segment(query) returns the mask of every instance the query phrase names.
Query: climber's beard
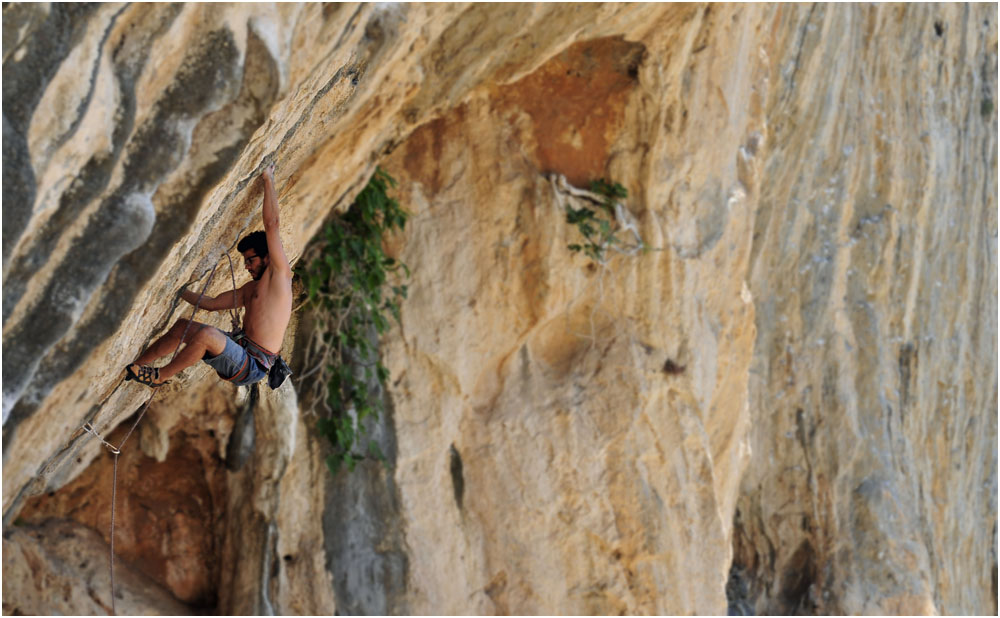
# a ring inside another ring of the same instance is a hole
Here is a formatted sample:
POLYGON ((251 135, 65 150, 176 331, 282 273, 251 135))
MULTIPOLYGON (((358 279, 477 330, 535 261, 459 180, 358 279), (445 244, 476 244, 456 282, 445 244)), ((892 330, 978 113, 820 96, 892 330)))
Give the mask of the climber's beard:
POLYGON ((265 257, 264 259, 259 259, 258 264, 255 268, 249 267, 246 269, 251 276, 254 281, 259 281, 262 277, 268 266, 268 261, 265 257))

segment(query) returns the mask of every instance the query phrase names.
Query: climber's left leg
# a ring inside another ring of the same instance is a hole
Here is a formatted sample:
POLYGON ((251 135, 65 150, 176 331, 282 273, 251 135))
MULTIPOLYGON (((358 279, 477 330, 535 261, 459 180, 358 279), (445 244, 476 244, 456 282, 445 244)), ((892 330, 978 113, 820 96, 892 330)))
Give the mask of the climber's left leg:
POLYGON ((177 321, 167 333, 155 342, 130 366, 133 374, 137 373, 139 366, 147 365, 158 359, 174 352, 183 337, 187 344, 167 366, 160 368, 158 378, 153 382, 157 384, 162 383, 182 370, 194 364, 206 354, 215 356, 225 349, 226 335, 214 327, 196 322, 181 319, 177 321))

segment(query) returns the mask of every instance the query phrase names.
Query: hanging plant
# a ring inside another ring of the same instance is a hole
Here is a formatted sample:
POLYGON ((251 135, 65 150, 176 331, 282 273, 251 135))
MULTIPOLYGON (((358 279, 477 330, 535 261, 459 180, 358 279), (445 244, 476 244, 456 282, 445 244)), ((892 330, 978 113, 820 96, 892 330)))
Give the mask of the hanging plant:
POLYGON ((384 410, 382 392, 389 378, 389 370, 381 363, 377 338, 389 330, 392 318, 399 324, 401 303, 406 297, 409 268, 384 252, 383 236, 404 229, 408 215, 387 192, 397 182, 379 167, 345 215, 332 218, 307 249, 297 270, 307 293, 306 307, 314 319, 315 329, 305 353, 305 370, 300 381, 312 379, 312 411, 318 415, 317 428, 333 445, 333 453, 327 457, 327 466, 335 474, 343 464, 351 471, 360 459, 370 457, 385 460, 376 442, 371 439, 363 446, 368 425, 376 421, 384 410))

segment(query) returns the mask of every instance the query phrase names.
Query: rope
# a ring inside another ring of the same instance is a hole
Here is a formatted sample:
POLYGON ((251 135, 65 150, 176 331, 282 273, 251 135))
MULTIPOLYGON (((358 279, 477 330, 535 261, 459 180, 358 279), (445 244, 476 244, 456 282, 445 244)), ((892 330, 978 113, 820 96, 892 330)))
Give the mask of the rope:
POLYGON ((239 311, 237 307, 237 291, 235 279, 235 275, 233 263, 231 257, 228 252, 225 254, 229 262, 233 291, 233 308, 229 310, 233 332, 240 328, 240 324, 239 311))
POLYGON ((111 509, 111 522, 109 570, 110 576, 110 587, 112 607, 112 615, 117 615, 116 609, 115 592, 114 565, 114 542, 116 490, 117 486, 118 464, 118 460, 120 453, 120 449, 115 449, 114 454, 113 479, 111 509))
MULTIPOLYGON (((119 456, 123 447, 137 427, 156 394, 155 389, 141 409, 138 416, 125 436, 116 447, 100 435, 90 422, 85 423, 81 429, 98 438, 102 443, 113 455, 113 476, 111 510, 109 567, 112 610, 112 615, 117 615, 116 608, 114 567, 115 557, 114 543, 115 539, 115 522, 117 481, 119 456)), ((173 353, 168 364, 174 360, 185 340, 194 318, 204 297, 217 269, 218 263, 216 263, 204 285, 194 306, 191 316, 173 353)), ((235 277, 234 269, 231 257, 226 253, 229 262, 233 284, 234 306, 236 298, 235 277)), ((234 326, 238 326, 238 314, 231 312, 231 316, 234 321, 234 326)))

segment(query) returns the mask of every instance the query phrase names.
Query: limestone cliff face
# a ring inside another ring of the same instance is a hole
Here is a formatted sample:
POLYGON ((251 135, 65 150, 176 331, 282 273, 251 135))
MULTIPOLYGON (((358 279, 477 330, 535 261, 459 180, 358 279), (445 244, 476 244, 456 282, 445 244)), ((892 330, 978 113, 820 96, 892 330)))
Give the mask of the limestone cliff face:
POLYGON ((819 6, 798 15, 778 15, 779 24, 794 19, 795 29, 779 29, 778 47, 802 50, 772 79, 788 87, 772 89, 767 100, 768 152, 755 220, 750 279, 759 330, 749 379, 754 457, 743 479, 737 517, 735 566, 750 578, 749 597, 755 610, 853 614, 996 612, 996 284, 996 14, 960 7, 854 12, 819 6))
MULTIPOLYGON (((111 607, 106 571, 112 458, 80 425, 120 440, 149 392, 122 379, 121 367, 174 320, 189 314, 175 294, 188 281, 217 295, 231 286, 226 258, 241 235, 260 227, 257 174, 275 160, 284 247, 294 262, 330 212, 344 211, 378 164, 398 179, 397 197, 412 216, 405 232, 386 242, 414 271, 400 324, 379 343, 392 375, 375 437, 388 459, 332 476, 299 381, 262 394, 257 403, 197 365, 159 393, 120 457, 116 539, 119 609, 138 612, 307 613, 995 613, 997 456, 997 14, 984 6, 400 5, 6 5, 3 12, 3 399, 4 613, 103 612, 111 607), (580 238, 564 216, 589 181, 604 176, 627 187, 627 208, 650 251, 594 264, 565 248, 580 238)), ((312 327, 304 315, 289 328, 283 353, 302 374, 298 350, 312 327)), ((226 328, 221 314, 198 316, 226 328)))

